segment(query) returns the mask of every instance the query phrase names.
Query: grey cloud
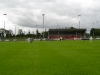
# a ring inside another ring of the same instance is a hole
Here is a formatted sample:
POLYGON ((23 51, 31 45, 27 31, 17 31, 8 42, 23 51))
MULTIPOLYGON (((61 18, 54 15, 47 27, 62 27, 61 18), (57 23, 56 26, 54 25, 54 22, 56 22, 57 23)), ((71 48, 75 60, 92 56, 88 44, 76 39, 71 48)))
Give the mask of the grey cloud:
POLYGON ((45 16, 44 15, 45 27, 48 28, 57 28, 57 25, 59 25, 59 27, 64 28, 64 27, 68 27, 72 26, 77 27, 78 23, 79 23, 79 19, 78 15, 81 15, 81 27, 83 28, 87 28, 88 30, 93 26, 91 25, 94 21, 96 23, 98 19, 98 26, 96 27, 99 27, 99 23, 100 21, 99 16, 100 18, 99 12, 100 12, 99 8, 100 10, 100 5, 98 3, 100 2, 99 0, 93 1, 94 0, 89 0, 89 1, 86 6, 85 4, 84 4, 86 0, 83 1, 83 4, 81 1, 73 0, 69 1, 71 0, 62 0, 64 1, 60 0, 8 0, 10 1, 6 0, 0 0, 1 5, 2 7, 2 11, 4 7, 5 9, 5 13, 7 10, 8 18, 11 22, 12 20, 12 23, 19 25, 19 26, 35 28, 35 27, 37 24, 39 28, 42 28, 43 24, 43 17, 42 15, 44 12, 45 16), (91 3, 91 4, 89 3, 90 1, 91 3))

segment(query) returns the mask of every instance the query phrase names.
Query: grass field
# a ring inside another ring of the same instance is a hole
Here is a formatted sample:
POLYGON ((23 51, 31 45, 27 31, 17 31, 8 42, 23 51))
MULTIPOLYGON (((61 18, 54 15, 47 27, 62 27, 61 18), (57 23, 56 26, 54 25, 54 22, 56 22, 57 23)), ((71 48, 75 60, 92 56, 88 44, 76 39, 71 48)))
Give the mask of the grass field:
POLYGON ((69 40, 67 41, 61 41, 63 42, 57 41, 34 41, 33 43, 21 42, 0 42, 0 75, 100 75, 100 40, 95 40, 91 43, 90 44, 89 40, 85 41, 79 40, 81 41, 75 41, 69 40))

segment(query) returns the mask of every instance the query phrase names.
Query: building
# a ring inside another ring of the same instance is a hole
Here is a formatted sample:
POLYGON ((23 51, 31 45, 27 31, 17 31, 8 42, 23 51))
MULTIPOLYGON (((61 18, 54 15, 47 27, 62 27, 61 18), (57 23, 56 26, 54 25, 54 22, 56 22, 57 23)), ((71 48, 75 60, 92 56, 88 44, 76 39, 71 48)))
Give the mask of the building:
POLYGON ((86 32, 86 29, 49 29, 49 39, 57 39, 61 37, 63 38, 61 39, 73 39, 74 37, 77 38, 82 38, 83 37, 85 32, 86 32))

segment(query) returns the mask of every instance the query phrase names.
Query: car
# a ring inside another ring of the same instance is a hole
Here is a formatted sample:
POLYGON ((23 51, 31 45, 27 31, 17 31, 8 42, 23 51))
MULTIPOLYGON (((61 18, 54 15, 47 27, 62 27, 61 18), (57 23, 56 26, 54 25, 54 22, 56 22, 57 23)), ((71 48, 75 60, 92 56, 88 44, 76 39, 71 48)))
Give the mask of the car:
POLYGON ((89 38, 83 38, 80 40, 89 40, 89 38))
POLYGON ((98 40, 100 40, 100 38, 95 38, 98 40))

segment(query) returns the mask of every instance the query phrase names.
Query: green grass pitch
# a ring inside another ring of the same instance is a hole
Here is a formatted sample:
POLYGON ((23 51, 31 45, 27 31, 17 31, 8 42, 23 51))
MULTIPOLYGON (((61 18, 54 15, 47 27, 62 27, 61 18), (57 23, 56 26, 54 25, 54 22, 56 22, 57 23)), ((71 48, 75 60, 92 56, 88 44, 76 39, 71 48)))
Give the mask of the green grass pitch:
POLYGON ((79 40, 81 41, 77 41, 70 40, 66 41, 61 41, 63 42, 57 41, 34 41, 33 43, 29 43, 24 41, 25 42, 0 42, 0 75, 100 75, 100 40, 93 40, 92 44, 91 42, 90 44, 89 40, 85 41, 79 40))

